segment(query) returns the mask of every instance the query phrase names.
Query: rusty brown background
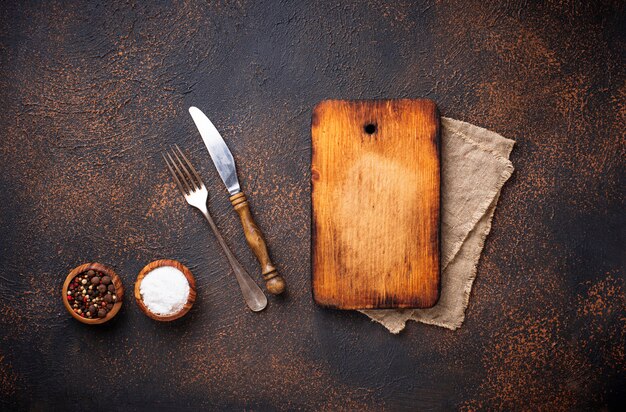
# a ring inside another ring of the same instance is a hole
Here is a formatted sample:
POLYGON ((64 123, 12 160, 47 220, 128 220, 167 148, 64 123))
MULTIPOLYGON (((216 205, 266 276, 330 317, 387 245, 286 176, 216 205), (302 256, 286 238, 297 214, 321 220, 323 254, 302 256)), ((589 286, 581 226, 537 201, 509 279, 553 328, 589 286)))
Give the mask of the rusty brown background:
POLYGON ((625 46, 624 2, 376 1, 300 1, 141 2, 131 1, 3 1, 0 7, 0 409, 102 409, 403 410, 564 410, 617 409, 626 402, 626 322, 624 268, 625 46), (511 157, 517 171, 504 189, 483 256, 463 328, 455 332, 414 323, 396 337, 358 313, 324 310, 313 305, 310 289, 310 116, 313 105, 325 98, 385 98, 426 97, 437 101, 442 114, 492 129, 518 142, 511 157), (252 274, 259 274, 226 195, 186 109, 192 104, 202 108, 219 128, 238 161, 239 176, 277 264, 290 284, 288 297, 270 300, 268 310, 256 315, 246 310, 226 261, 200 215, 184 203, 158 155, 168 144, 178 143, 198 165, 212 193, 210 208, 226 239, 252 274), (83 262, 98 261, 116 267, 129 292, 140 268, 159 257, 178 258, 194 271, 200 292, 197 303, 184 321, 159 325, 142 314, 128 295, 119 317, 103 327, 87 327, 70 318, 61 305, 60 286, 69 269, 83 262))

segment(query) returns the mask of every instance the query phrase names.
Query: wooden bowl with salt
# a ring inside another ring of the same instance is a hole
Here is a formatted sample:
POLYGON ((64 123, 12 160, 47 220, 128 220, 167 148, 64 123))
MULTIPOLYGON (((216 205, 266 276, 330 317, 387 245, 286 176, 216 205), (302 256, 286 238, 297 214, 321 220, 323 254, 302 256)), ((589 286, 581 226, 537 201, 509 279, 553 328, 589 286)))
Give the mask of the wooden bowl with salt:
POLYGON ((82 323, 91 325, 100 324, 107 322, 117 315, 122 306, 124 291, 121 279, 111 267, 98 263, 86 263, 76 267, 67 276, 62 288, 63 302, 66 309, 75 319, 82 323), (92 270, 102 273, 111 277, 111 282, 115 287, 115 294, 117 298, 110 311, 109 310, 104 318, 86 318, 81 316, 74 311, 68 299, 68 288, 73 279, 79 274, 92 270))
POLYGON ((136 301, 141 310, 149 317, 158 321, 173 321, 185 315, 191 308, 195 302, 196 294, 196 289, 194 276, 186 266, 176 260, 166 259, 162 259, 151 262, 140 271, 135 284, 134 293, 136 301), (170 314, 159 314, 150 310, 144 301, 141 291, 141 286, 143 281, 148 274, 154 270, 163 267, 170 267, 179 271, 184 275, 189 285, 189 291, 186 302, 178 312, 170 314))

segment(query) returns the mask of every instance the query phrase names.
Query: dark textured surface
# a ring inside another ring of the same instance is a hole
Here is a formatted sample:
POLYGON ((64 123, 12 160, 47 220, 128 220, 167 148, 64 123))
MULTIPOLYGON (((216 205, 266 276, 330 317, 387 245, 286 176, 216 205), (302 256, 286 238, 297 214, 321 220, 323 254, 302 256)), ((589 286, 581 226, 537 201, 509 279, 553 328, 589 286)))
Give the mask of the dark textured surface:
POLYGON ((625 404, 626 323, 624 265, 625 43, 623 2, 508 2, 482 1, 442 3, 377 1, 164 3, 138 2, 2 2, 0 8, 0 406, 37 409, 170 408, 421 410, 476 409, 583 410, 625 404), (358 313, 323 310, 313 305, 310 290, 310 116, 312 107, 324 98, 383 98, 426 97, 437 101, 442 114, 486 127, 518 141, 512 159, 517 171, 504 189, 480 266, 464 326, 456 332, 413 323, 398 337, 358 313), (199 167, 213 195, 209 205, 221 230, 250 272, 259 275, 226 194, 186 110, 191 103, 203 109, 221 131, 235 155, 257 222, 265 233, 276 264, 289 283, 289 294, 258 315, 246 310, 226 262, 200 216, 182 202, 158 154, 167 144, 178 143, 199 167), (99 328, 81 325, 65 313, 58 293, 66 273, 81 262, 98 261, 114 266, 130 289, 138 272, 149 261, 164 257, 179 259, 195 272, 199 295, 195 306, 183 321, 159 325, 142 314, 130 298, 112 323, 99 328))

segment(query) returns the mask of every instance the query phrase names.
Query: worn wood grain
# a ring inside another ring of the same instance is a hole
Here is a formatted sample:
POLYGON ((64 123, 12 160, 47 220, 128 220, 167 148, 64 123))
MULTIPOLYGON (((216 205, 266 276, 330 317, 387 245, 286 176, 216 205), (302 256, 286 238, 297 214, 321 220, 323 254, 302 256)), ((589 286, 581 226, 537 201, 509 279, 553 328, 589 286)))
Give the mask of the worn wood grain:
POLYGON ((240 192, 230 197, 229 199, 235 210, 238 214, 242 225, 247 243, 255 255, 261 267, 261 271, 267 291, 274 295, 278 295, 284 292, 286 288, 286 283, 283 277, 279 275, 277 270, 271 260, 267 245, 264 239, 261 231, 255 222, 250 210, 250 206, 244 193, 240 192))
POLYGON ((322 306, 344 309, 389 308, 431 308, 438 300, 440 281, 440 151, 439 116, 434 101, 414 99, 368 101, 324 101, 315 107, 312 116, 312 211, 313 222, 312 259, 313 264, 312 283, 315 301, 322 306))

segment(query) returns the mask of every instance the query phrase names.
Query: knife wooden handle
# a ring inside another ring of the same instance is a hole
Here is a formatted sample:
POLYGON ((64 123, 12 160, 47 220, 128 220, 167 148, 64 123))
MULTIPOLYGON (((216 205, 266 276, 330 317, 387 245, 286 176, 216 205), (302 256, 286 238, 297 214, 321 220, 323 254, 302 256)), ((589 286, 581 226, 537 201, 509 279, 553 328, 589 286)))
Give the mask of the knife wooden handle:
POLYGON ((249 204, 244 193, 240 192, 230 197, 231 204, 239 215, 248 245, 256 256, 261 266, 262 274, 266 283, 266 288, 269 293, 276 295, 280 294, 285 290, 286 284, 283 278, 278 274, 277 270, 270 259, 267 247, 260 230, 254 221, 250 209, 249 204))

